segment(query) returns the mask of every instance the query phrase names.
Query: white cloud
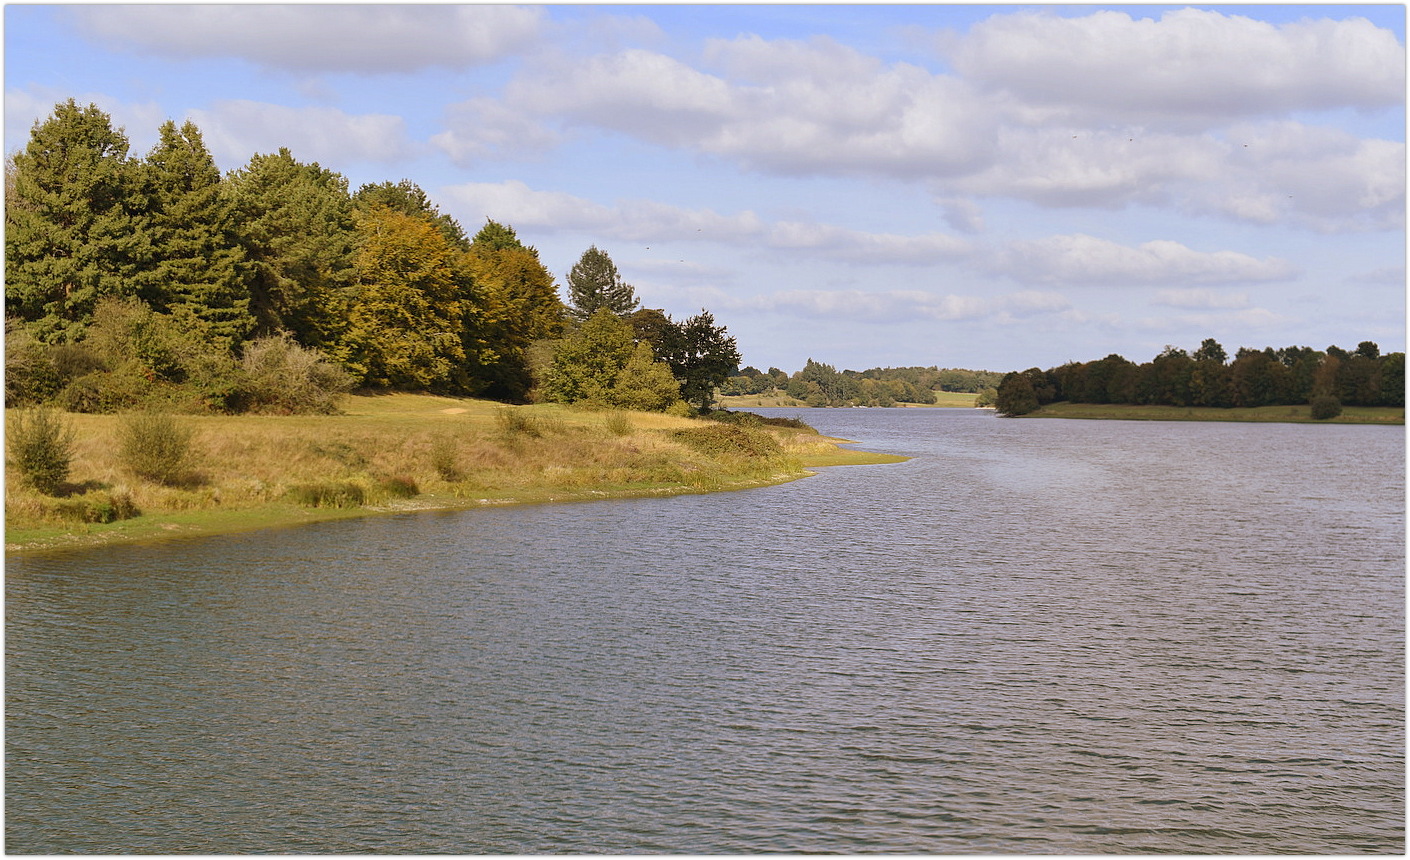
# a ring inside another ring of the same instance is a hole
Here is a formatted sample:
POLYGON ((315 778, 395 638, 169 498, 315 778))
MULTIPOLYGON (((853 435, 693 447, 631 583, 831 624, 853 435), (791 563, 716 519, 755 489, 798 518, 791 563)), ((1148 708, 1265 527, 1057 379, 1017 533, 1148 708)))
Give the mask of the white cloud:
POLYGON ((1223 293, 1205 288, 1186 288, 1184 289, 1167 289, 1159 290, 1152 301, 1154 304, 1178 308, 1197 309, 1244 309, 1249 307, 1249 299, 1246 293, 1223 293))
POLYGON ((1288 262, 1274 258, 1258 259, 1234 251, 1200 252, 1170 240, 1156 240, 1132 247, 1082 234, 1073 234, 1014 242, 999 251, 983 265, 994 273, 1031 283, 1061 283, 1081 285, 1125 285, 1196 284, 1207 285, 1284 280, 1292 277, 1296 272, 1288 262))
POLYGON ((1125 116, 1128 122, 1200 121, 1342 107, 1393 107, 1404 102, 1405 51, 1394 34, 1363 19, 1301 21, 1279 25, 1215 11, 1188 8, 1165 12, 1157 21, 1108 10, 1070 19, 1047 11, 996 15, 974 26, 967 35, 952 42, 951 58, 958 71, 977 86, 1007 92, 1030 104, 1070 110, 1076 115, 1125 116))
POLYGON ((168 118, 155 103, 127 103, 103 93, 90 93, 76 94, 47 87, 32 87, 27 89, 7 88, 5 92, 4 148, 7 153, 26 147, 35 122, 45 122, 53 114, 55 106, 72 98, 81 108, 93 104, 110 116, 112 128, 122 130, 130 141, 129 155, 142 156, 157 143, 159 127, 168 118))
POLYGON ((257 152, 271 152, 286 146, 299 160, 338 163, 350 161, 394 162, 407 156, 415 150, 401 117, 382 114, 353 115, 330 107, 295 108, 243 100, 217 101, 208 109, 189 111, 190 117, 202 131, 207 145, 219 162, 241 164, 257 152))
POLYGON ((710 287, 665 291, 707 302, 713 307, 735 312, 764 312, 810 319, 876 323, 911 322, 921 320, 953 322, 989 319, 1004 322, 1020 317, 1061 313, 1071 308, 1067 300, 1057 294, 1029 291, 993 297, 944 294, 921 290, 784 290, 743 297, 710 287))
POLYGON ((69 7, 84 32, 92 39, 120 48, 177 58, 236 57, 265 66, 300 72, 341 72, 364 73, 407 72, 433 67, 464 68, 493 62, 531 46, 537 39, 545 14, 541 9, 498 5, 331 5, 309 4, 253 5, 98 5, 69 7))
POLYGON ((537 191, 520 182, 512 180, 500 183, 469 183, 442 189, 443 196, 471 221, 483 216, 525 227, 556 231, 588 231, 603 237, 635 242, 699 241, 732 243, 789 252, 807 251, 809 255, 850 263, 924 265, 963 257, 971 252, 967 242, 944 234, 906 235, 871 233, 811 222, 766 222, 750 210, 726 216, 707 209, 692 210, 648 200, 622 200, 609 207, 561 192, 537 191))

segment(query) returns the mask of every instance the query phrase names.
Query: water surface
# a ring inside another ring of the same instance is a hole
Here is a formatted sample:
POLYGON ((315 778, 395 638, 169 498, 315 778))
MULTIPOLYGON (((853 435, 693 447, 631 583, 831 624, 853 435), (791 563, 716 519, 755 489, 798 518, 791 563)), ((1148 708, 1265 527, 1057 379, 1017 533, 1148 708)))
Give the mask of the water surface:
POLYGON ((548 853, 904 852, 909 853, 1402 853, 1404 819, 1404 428, 1010 420, 971 410, 812 410, 803 416, 822 430, 915 458, 903 464, 829 469, 803 482, 735 493, 373 518, 197 541, 10 559, 7 572, 7 849, 13 853, 548 853))

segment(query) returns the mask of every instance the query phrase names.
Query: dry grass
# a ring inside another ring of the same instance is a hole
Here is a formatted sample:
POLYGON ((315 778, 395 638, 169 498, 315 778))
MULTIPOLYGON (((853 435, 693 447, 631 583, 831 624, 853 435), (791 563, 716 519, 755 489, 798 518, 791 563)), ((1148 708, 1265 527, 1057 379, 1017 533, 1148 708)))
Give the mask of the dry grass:
POLYGON ((190 475, 177 486, 164 486, 126 471, 118 456, 119 416, 70 415, 76 436, 69 484, 59 498, 45 497, 10 480, 6 486, 7 544, 11 550, 55 542, 56 538, 107 533, 149 537, 176 522, 222 521, 222 530, 309 518, 310 499, 330 497, 338 487, 355 487, 366 509, 430 508, 507 501, 538 501, 583 495, 703 491, 786 480, 806 474, 805 463, 835 464, 836 444, 813 433, 783 428, 752 428, 779 441, 772 456, 719 456, 680 442, 673 432, 711 423, 653 413, 591 412, 550 405, 511 407, 484 401, 404 394, 349 398, 342 416, 287 416, 183 417, 178 420, 192 431, 190 475), (126 523, 103 524, 103 511, 133 508, 143 515, 126 523), (75 513, 80 498, 90 499, 88 519, 75 513), (415 486, 417 496, 405 499, 407 486, 415 486))

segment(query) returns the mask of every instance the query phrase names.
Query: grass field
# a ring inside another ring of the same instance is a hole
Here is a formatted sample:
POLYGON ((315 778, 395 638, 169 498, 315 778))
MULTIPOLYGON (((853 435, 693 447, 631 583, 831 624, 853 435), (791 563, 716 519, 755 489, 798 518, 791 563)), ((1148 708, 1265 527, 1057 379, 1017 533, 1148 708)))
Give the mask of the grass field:
POLYGON ((1050 418, 1191 421, 1367 424, 1404 425, 1404 409, 1399 407, 1345 407, 1341 416, 1327 421, 1315 421, 1310 417, 1308 405, 1243 408, 1181 407, 1167 406, 1103 404, 1085 404, 1061 402, 1047 405, 1021 418, 1050 418))
POLYGON ((172 487, 137 478, 118 456, 119 416, 66 415, 77 436, 69 483, 52 497, 27 489, 10 468, 6 483, 6 546, 8 552, 213 534, 388 512, 726 490, 784 482, 808 475, 810 467, 891 462, 905 459, 848 450, 813 431, 771 427, 726 432, 715 422, 647 413, 581 411, 556 405, 508 407, 493 402, 409 394, 348 398, 341 416, 189 416, 178 420, 194 431, 191 468, 172 487), (774 442, 755 446, 759 433, 774 442))

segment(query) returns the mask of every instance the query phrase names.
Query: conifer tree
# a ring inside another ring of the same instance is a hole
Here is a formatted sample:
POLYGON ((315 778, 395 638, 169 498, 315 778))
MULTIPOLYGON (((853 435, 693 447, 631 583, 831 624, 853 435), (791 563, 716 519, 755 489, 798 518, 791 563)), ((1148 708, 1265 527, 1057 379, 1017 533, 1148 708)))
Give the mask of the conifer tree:
POLYGON ((288 331, 303 346, 324 347, 336 342, 345 314, 352 273, 354 226, 346 179, 335 172, 296 161, 286 147, 273 154, 256 154, 246 167, 231 174, 225 182, 236 220, 238 238, 251 264, 251 308, 260 334, 288 331))
POLYGON ((578 263, 573 266, 567 277, 569 292, 569 314, 579 322, 587 321, 598 309, 605 307, 616 315, 626 317, 639 307, 634 288, 623 280, 610 257, 594 245, 584 252, 578 263))
POLYGON ((128 141, 121 130, 113 130, 109 116, 94 105, 79 107, 72 99, 56 106, 50 118, 34 125, 27 147, 13 157, 13 189, 6 196, 6 314, 23 318, 37 337, 47 341, 80 340, 99 298, 132 296, 138 288, 132 276, 143 255, 141 249, 149 239, 134 215, 145 208, 136 187, 134 164, 128 160, 128 141))
POLYGON ((222 193, 220 173, 194 124, 187 122, 179 128, 169 120, 160 127, 160 139, 143 164, 150 196, 148 223, 154 242, 153 264, 144 277, 143 297, 157 310, 187 314, 199 321, 209 341, 229 348, 244 340, 254 327, 242 248, 237 244, 230 204, 222 193))

